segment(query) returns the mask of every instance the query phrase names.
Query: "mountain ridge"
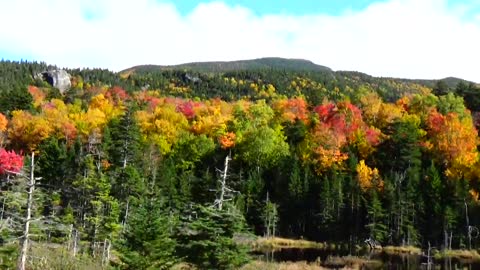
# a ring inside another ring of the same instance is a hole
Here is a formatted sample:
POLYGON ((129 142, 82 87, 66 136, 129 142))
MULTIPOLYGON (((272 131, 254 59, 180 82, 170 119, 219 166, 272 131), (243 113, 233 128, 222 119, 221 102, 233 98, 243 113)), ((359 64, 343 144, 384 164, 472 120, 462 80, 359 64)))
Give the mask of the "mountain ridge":
POLYGON ((181 69, 185 70, 203 72, 223 72, 244 70, 273 69, 279 70, 283 69, 291 71, 314 71, 333 72, 333 70, 328 67, 316 64, 309 60, 301 59, 294 59, 275 57, 266 57, 262 58, 244 60, 224 61, 217 61, 195 62, 186 63, 175 65, 139 65, 128 68, 119 72, 120 74, 128 72, 145 71, 181 70, 181 69))
POLYGON ((234 71, 255 70, 281 70, 301 72, 317 72, 328 73, 332 75, 336 75, 341 74, 350 76, 353 74, 371 78, 382 79, 390 79, 405 82, 411 82, 416 83, 430 87, 434 87, 437 82, 442 81, 452 88, 460 82, 479 84, 476 82, 469 81, 461 78, 451 76, 437 79, 415 79, 396 77, 373 76, 363 72, 343 70, 334 71, 329 67, 317 64, 310 60, 293 58, 268 57, 252 59, 228 61, 216 61, 194 62, 184 63, 176 65, 156 65, 152 64, 142 65, 138 65, 119 71, 118 74, 126 76, 132 73, 161 72, 161 71, 178 70, 194 72, 221 73, 234 71))

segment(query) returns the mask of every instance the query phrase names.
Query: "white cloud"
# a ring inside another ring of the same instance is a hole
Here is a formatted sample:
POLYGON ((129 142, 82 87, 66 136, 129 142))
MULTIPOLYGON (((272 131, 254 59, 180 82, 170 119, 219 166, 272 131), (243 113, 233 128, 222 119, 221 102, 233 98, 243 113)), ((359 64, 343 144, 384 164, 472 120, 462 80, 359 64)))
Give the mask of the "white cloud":
POLYGON ((68 67, 102 67, 117 70, 140 64, 174 64, 196 61, 229 60, 246 59, 270 56, 308 59, 336 70, 357 70, 374 75, 416 78, 440 78, 448 76, 456 76, 480 82, 480 73, 477 66, 480 61, 480 15, 476 14, 465 20, 466 5, 456 8, 449 7, 444 0, 394 0, 373 4, 359 12, 349 11, 340 16, 303 16, 275 15, 257 16, 250 10, 240 6, 228 6, 219 2, 198 5, 189 15, 181 16, 173 5, 151 0, 124 1, 114 0, 22 0, 16 1, 0 0, 0 51, 7 51, 15 55, 31 56, 37 60, 68 67))

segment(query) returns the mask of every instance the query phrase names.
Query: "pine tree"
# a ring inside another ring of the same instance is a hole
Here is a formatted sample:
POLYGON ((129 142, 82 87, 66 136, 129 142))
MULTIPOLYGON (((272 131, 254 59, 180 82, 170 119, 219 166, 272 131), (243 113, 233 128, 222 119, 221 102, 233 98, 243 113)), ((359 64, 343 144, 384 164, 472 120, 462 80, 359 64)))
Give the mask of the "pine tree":
POLYGON ((372 237, 375 241, 382 242, 384 241, 387 234, 387 229, 384 222, 385 213, 380 200, 376 191, 371 189, 370 194, 370 199, 366 201, 367 217, 367 223, 365 226, 371 239, 372 237))
POLYGON ((122 262, 120 269, 170 269, 178 260, 175 254, 176 242, 173 238, 173 231, 177 224, 175 217, 171 215, 160 200, 150 195, 131 202, 131 209, 129 220, 118 244, 118 248, 120 252, 120 258, 122 262))
POLYGON ((178 243, 178 252, 179 256, 185 258, 186 261, 194 264, 200 268, 205 269, 235 269, 248 261, 249 257, 247 253, 247 248, 235 242, 234 237, 240 233, 245 232, 245 221, 242 215, 232 206, 226 206, 223 210, 197 205, 193 205, 180 216, 180 221, 179 230, 175 237, 178 243))

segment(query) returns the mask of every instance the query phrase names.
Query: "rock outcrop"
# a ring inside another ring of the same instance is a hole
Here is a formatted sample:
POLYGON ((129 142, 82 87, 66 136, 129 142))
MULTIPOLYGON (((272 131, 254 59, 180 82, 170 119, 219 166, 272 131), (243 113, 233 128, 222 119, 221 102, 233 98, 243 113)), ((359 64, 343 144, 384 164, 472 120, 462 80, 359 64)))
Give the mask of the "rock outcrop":
POLYGON ((47 71, 37 74, 36 78, 40 78, 46 81, 51 85, 56 88, 59 89, 62 94, 66 91, 71 87, 71 76, 65 70, 59 69, 61 70, 53 70, 47 71))

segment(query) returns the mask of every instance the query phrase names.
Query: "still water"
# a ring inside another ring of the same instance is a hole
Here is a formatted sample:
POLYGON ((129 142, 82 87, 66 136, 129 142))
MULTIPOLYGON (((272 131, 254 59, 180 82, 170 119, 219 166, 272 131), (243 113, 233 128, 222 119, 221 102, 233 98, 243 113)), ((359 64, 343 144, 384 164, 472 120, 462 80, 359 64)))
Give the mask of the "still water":
POLYGON ((324 264, 330 256, 341 257, 351 255, 370 260, 380 261, 382 264, 363 266, 362 269, 382 269, 403 270, 426 269, 439 269, 444 270, 463 269, 480 270, 480 262, 462 261, 455 259, 447 259, 437 260, 433 259, 429 267, 426 256, 405 254, 401 255, 391 255, 381 252, 374 252, 362 251, 354 252, 334 250, 336 251, 317 249, 307 249, 285 248, 281 249, 259 252, 255 254, 263 260, 273 262, 284 262, 288 261, 293 262, 299 261, 316 262, 320 262, 323 266, 324 264))

